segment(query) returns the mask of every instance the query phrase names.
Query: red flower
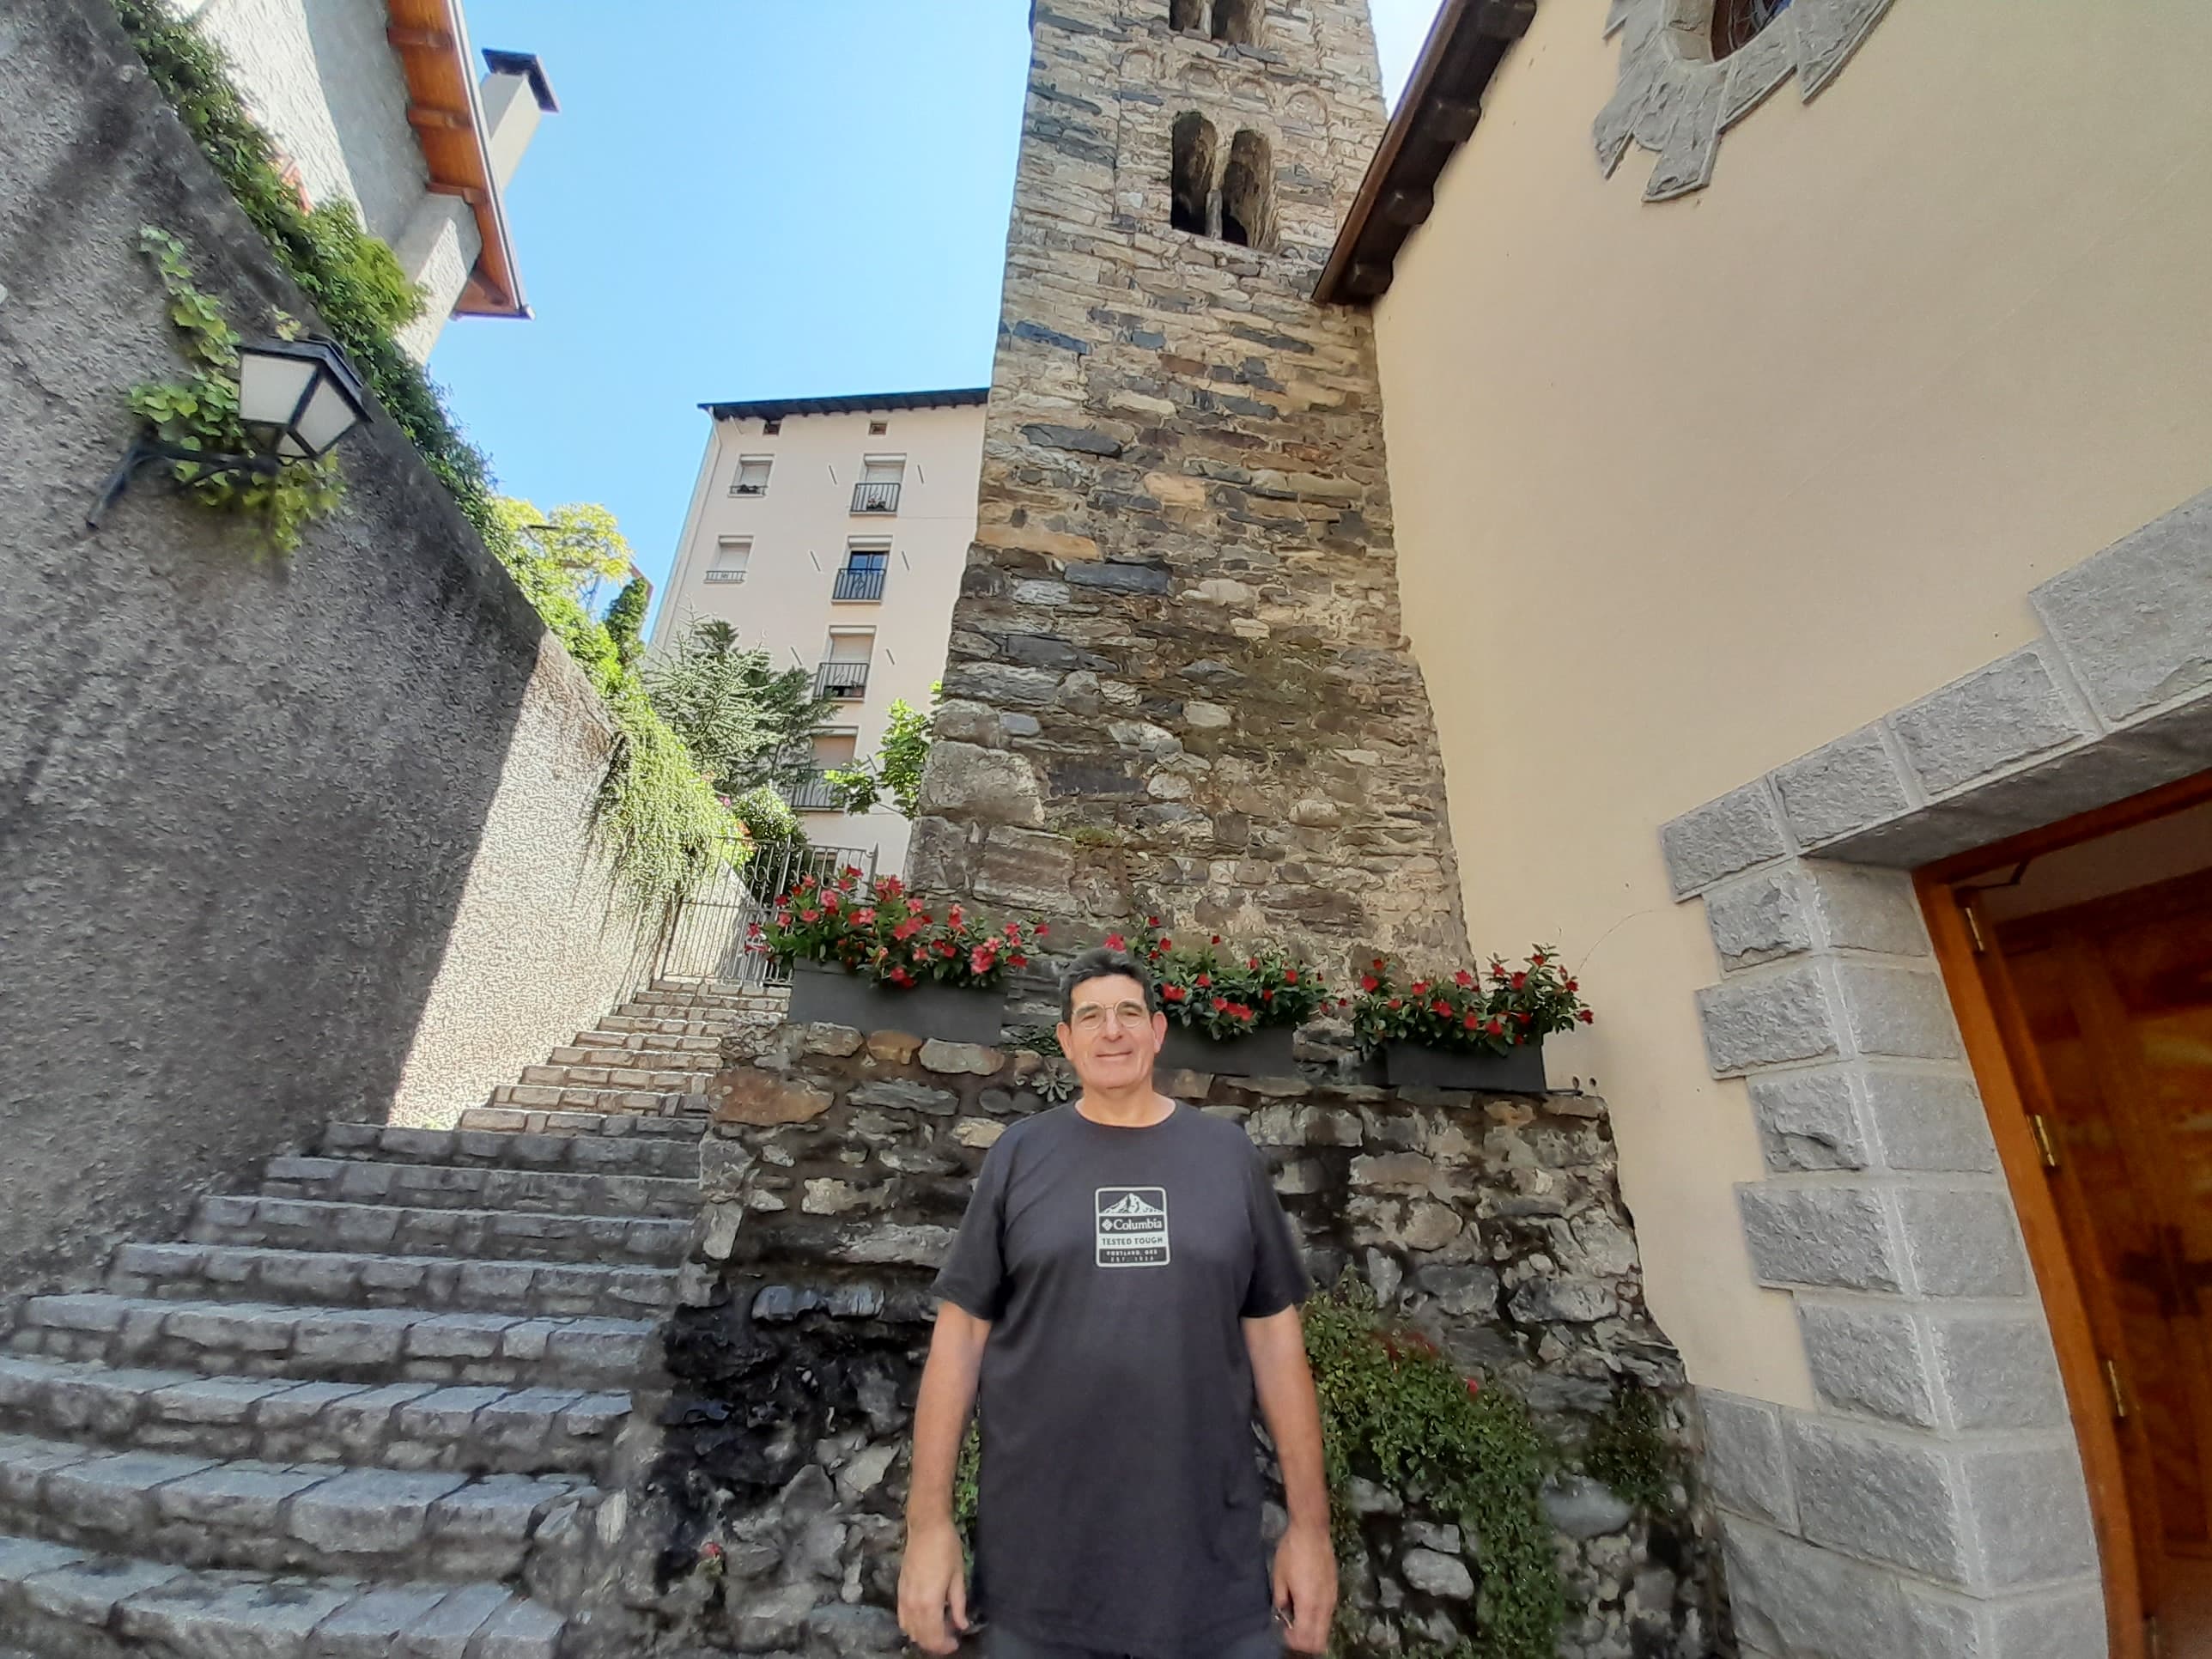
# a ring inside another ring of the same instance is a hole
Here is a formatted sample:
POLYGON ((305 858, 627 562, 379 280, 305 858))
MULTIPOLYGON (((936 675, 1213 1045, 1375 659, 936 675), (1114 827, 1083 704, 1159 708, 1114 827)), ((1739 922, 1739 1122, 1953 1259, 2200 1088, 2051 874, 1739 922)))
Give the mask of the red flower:
POLYGON ((1164 936, 1158 941, 1158 949, 1160 953, 1174 949, 1174 942, 1172 938, 1164 936))
POLYGON ((1300 982, 1298 971, 1293 969, 1285 970, 1284 978, 1285 985, 1295 986, 1300 982))
POLYGON ((1390 1010, 1395 1011, 1403 1007, 1403 1000, 1399 998, 1391 998, 1387 1005, 1390 1010))
POLYGON ((1514 972, 1510 978, 1510 985, 1513 989, 1518 990, 1525 988, 1528 976, 1526 971, 1514 972))
POLYGON ((876 921, 877 910, 872 906, 860 908, 850 913, 850 919, 854 925, 863 927, 870 926, 876 921))
POLYGON ((1505 1029, 1502 1020, 1493 1018, 1487 1022, 1485 1028, 1489 1036, 1496 1036, 1503 1035, 1505 1029))
POLYGON ((824 894, 823 902, 824 908, 831 912, 838 911, 842 902, 838 893, 830 891, 824 894))
POLYGON ((1542 952, 1537 952, 1530 957, 1531 967, 1540 967, 1545 964, 1547 959, 1547 954, 1542 952))
POLYGON ((975 947, 969 956, 969 965, 972 972, 980 975, 988 972, 995 965, 994 947, 988 944, 975 947))
POLYGON ((813 923, 820 919, 821 912, 815 908, 808 908, 800 912, 800 920, 805 923, 813 923))
POLYGON ((894 939, 903 942, 921 930, 922 924, 920 921, 910 918, 894 927, 892 931, 894 939))
POLYGON ((1035 929, 1035 933, 1037 938, 1042 939, 1050 932, 1048 925, 1039 923, 1035 929))
POLYGON ((1481 1023, 1481 1018, 1478 1013, 1470 1012, 1464 1017, 1463 1024, 1465 1028, 1471 1030, 1478 1029, 1481 1023))
POLYGON ((709 1540, 701 1545, 700 1558, 706 1562, 719 1562, 724 1559, 725 1553, 722 1546, 717 1542, 709 1540))
POLYGON ((948 914, 948 920, 951 925, 956 927, 963 926, 964 918, 963 907, 957 902, 951 906, 948 914))
POLYGON ((1371 974, 1363 975, 1361 981, 1361 988, 1363 991, 1371 993, 1379 988, 1380 981, 1371 974))
POLYGON ((1479 1377, 1469 1376, 1466 1381, 1467 1392, 1472 1396, 1480 1395, 1481 1385, 1479 1377))
POLYGON ((1025 955, 1016 953, 1009 956, 1007 959, 1010 965, 1016 968, 1025 967, 1030 960, 1025 955))
POLYGON ((1194 979, 1194 984, 1200 988, 1206 988, 1211 986, 1212 982, 1211 976, 1205 973, 1200 973, 1194 979))
POLYGON ((1472 987, 1474 983, 1474 976, 1468 970, 1462 969, 1455 975, 1455 982, 1462 988, 1472 987))
POLYGON ((763 930, 763 926, 757 921, 754 921, 749 924, 748 933, 750 938, 757 939, 762 936, 763 930))
POLYGON ((1261 996, 1263 1001, 1271 1001, 1276 994, 1273 988, 1263 988, 1261 993, 1261 996))
POLYGON ((1210 943, 1217 945, 1222 943, 1222 935, 1211 935, 1210 943))
POLYGON ((1578 1010, 1576 1017, 1578 1021, 1586 1024, 1594 1023, 1595 1016, 1592 1011, 1587 1009, 1578 1010))
POLYGON ((1452 1011, 1449 1005, 1443 999, 1436 999, 1430 1006, 1431 1012, 1440 1017, 1448 1017, 1452 1011))
POLYGON ((915 983, 914 977, 909 971, 902 967, 893 969, 890 976, 891 981, 902 988, 910 987, 915 983))
POLYGON ((1565 981, 1563 989, 1571 994, 1578 990, 1578 985, 1576 980, 1571 978, 1565 981))
POLYGON ((1418 996, 1425 994, 1430 988, 1430 981, 1425 979, 1420 979, 1413 981, 1410 988, 1413 994, 1418 996))
POLYGON ((1251 957, 1248 959, 1248 970, 1257 970, 1259 964, 1257 957, 1251 957))
POLYGON ((1126 949, 1126 938, 1119 933, 1109 933, 1105 936, 1104 944, 1107 949, 1114 951, 1121 951, 1126 949))
POLYGON ((1231 1006, 1226 998, 1218 995, 1212 999, 1212 1007, 1214 1012, 1218 1012, 1224 1011, 1231 1006))
POLYGON ((1146 925, 1152 929, 1157 929, 1161 926, 1160 918, 1155 915, 1146 917, 1146 925))
POLYGON ((905 906, 908 915, 918 916, 923 915, 924 908, 921 901, 908 897, 905 902, 905 906))
POLYGON ((1188 993, 1185 988, 1176 985, 1166 985, 1162 988, 1161 994, 1164 1001, 1180 1003, 1186 1000, 1188 993))

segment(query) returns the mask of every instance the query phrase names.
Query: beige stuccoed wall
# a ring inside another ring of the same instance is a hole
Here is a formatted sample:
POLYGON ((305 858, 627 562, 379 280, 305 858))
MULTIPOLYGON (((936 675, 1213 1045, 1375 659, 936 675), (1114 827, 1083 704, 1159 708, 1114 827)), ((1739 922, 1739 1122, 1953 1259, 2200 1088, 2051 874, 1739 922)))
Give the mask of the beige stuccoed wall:
POLYGON ((497 786, 389 1114, 392 1123, 449 1128, 465 1109, 486 1103, 493 1087, 519 1081, 522 1070, 592 1028, 652 976, 657 923, 626 902, 591 834, 589 811, 606 764, 613 728, 599 695, 549 633, 516 716, 497 786))
POLYGON ((1582 971, 1601 1023, 1558 1052, 1553 1079, 1595 1075, 1613 1109, 1655 1310, 1701 1383, 1799 1405, 1811 1396, 1787 1299, 1752 1286, 1731 1188, 1762 1170, 1744 1087, 1710 1079, 1691 994, 1719 976, 1699 908, 1671 902, 1656 836, 1659 824, 2029 640, 2028 589, 2212 483, 2212 332, 2204 306, 2212 256, 2212 126, 2203 120, 2201 65, 2212 58, 2212 11, 2190 0, 2144 0, 2120 28, 2092 8, 1978 0, 1900 0, 1823 95, 1803 106, 1793 81, 1723 139, 1711 188, 1665 206, 1641 200, 1648 152, 1601 179, 1587 135, 1614 82, 1617 45, 1600 39, 1602 6, 1551 0, 1492 85, 1480 130, 1451 165, 1377 314, 1405 612, 1437 710, 1472 934, 1485 951, 1555 939, 1582 971))

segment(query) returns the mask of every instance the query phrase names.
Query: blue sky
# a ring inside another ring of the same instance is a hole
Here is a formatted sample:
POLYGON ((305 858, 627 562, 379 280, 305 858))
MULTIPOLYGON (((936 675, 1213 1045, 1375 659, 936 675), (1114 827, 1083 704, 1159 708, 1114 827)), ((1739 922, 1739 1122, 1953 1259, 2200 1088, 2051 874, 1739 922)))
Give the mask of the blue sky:
MULTIPOLYGON (((573 0, 467 0, 467 21, 477 46, 538 52, 563 107, 543 124, 509 192, 508 207, 534 321, 459 319, 447 328, 430 362, 456 415, 491 458, 504 489, 539 504, 598 500, 613 509, 657 586, 669 569, 706 431, 700 401, 987 384, 1028 48, 1026 0, 655 0, 622 8, 573 0)), ((1373 0, 1386 83, 1395 92, 1417 52, 1437 0, 1373 0)))

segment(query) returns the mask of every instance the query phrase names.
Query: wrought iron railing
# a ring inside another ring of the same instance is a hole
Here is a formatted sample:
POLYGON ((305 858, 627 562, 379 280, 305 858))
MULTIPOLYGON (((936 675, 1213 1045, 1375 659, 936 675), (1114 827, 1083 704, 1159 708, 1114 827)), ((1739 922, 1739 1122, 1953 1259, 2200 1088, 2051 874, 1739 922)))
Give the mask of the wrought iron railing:
POLYGON ((777 971, 761 951, 749 948, 755 924, 766 925, 780 901, 808 874, 831 882, 848 870, 854 872, 856 886, 864 889, 873 880, 876 857, 871 849, 786 845, 757 851, 741 869, 726 869, 701 885, 672 917, 661 948, 659 973, 663 977, 711 979, 751 985, 787 982, 787 971, 777 971))
POLYGON ((865 698, 870 665, 867 662, 831 660, 818 665, 813 692, 817 698, 825 697, 841 701, 860 701, 865 698))
POLYGON ((848 567, 838 570, 833 589, 833 600, 840 602, 879 602, 884 595, 888 570, 882 566, 848 567))
POLYGON ((899 482, 884 483, 860 483, 855 487, 851 510, 854 514, 894 514, 898 511, 902 485, 899 482))
POLYGON ((781 791, 787 803, 796 811, 830 811, 836 809, 838 803, 832 787, 823 772, 817 771, 794 782, 786 785, 781 791))

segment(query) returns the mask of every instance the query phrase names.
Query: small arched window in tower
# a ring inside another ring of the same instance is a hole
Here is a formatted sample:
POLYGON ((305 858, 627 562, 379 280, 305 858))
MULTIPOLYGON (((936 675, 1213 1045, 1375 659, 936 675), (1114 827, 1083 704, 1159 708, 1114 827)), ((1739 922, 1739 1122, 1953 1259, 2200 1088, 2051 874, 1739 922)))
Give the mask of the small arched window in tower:
POLYGON ((1248 130, 1238 132, 1232 140, 1222 187, 1222 238, 1230 242, 1257 248, 1269 247, 1273 240, 1272 161, 1269 142, 1261 134, 1248 130))
POLYGON ((1204 116, 1193 111, 1177 117, 1172 130, 1171 198, 1170 222, 1172 228, 1202 235, 1210 234, 1210 199, 1214 174, 1217 139, 1215 130, 1204 116))
POLYGON ((1715 60, 1725 58, 1745 46, 1790 5, 1792 0, 1712 0, 1711 44, 1715 60))
POLYGON ((1258 40, 1258 24, 1261 0, 1213 0, 1211 33, 1215 40, 1240 45, 1255 45, 1258 40))

